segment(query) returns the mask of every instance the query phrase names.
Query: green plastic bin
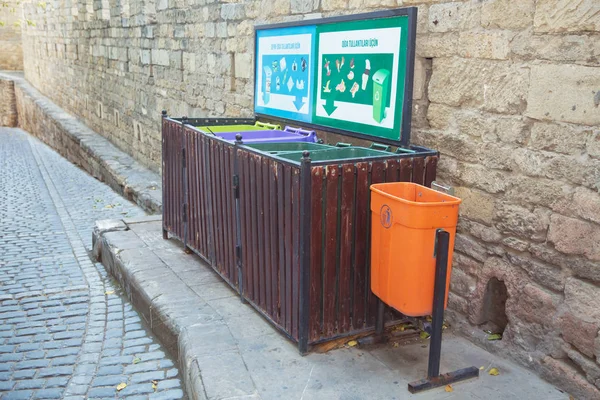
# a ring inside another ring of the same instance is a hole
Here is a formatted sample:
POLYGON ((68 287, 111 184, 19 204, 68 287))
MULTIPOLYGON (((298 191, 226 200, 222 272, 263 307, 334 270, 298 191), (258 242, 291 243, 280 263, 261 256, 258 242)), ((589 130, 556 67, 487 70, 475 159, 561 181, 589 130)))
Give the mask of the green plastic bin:
MULTIPOLYGON (((350 159, 367 159, 375 157, 389 157, 390 153, 382 151, 369 149, 362 147, 349 147, 341 148, 331 147, 331 149, 325 150, 319 150, 310 152, 310 158, 312 162, 341 160, 350 159)), ((295 152, 283 153, 276 155, 280 158, 300 163, 303 153, 302 151, 295 152)))
POLYGON ((266 143, 250 144, 247 146, 266 153, 277 154, 293 152, 302 152, 306 150, 311 151, 317 151, 331 149, 332 146, 322 144, 305 142, 283 142, 279 143, 266 143))

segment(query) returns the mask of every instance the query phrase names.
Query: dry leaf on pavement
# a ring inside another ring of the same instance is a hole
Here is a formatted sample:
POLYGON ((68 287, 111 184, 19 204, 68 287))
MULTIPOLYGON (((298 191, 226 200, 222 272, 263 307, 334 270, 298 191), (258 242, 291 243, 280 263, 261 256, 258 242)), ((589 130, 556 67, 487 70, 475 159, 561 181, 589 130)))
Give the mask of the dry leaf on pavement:
POLYGON ((154 380, 152 382, 152 387, 155 392, 157 389, 157 387, 158 381, 154 380))
POLYGON ((115 293, 114 291, 107 291, 106 290, 105 295, 111 295, 115 293))
POLYGON ((117 391, 120 391, 127 387, 127 384, 125 383, 121 383, 116 387, 117 391))
POLYGON ((453 387, 449 384, 445 386, 445 391, 448 392, 453 392, 453 387))
POLYGON ((347 341, 347 345, 350 347, 354 347, 357 346, 358 342, 356 340, 352 340, 348 342, 347 341))
POLYGON ((495 376, 499 375, 500 372, 499 371, 497 368, 491 368, 489 372, 489 375, 495 376))

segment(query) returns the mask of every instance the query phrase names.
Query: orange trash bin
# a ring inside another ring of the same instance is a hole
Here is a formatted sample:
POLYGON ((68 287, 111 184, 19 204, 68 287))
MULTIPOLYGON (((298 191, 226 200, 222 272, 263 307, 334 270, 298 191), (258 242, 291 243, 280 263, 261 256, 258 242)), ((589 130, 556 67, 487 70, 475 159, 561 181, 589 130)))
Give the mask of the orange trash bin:
POLYGON ((382 301, 407 316, 423 316, 432 314, 436 261, 434 252, 437 229, 442 228, 450 233, 445 307, 446 309, 451 272, 452 259, 460 199, 417 184, 401 182, 376 184, 371 186, 372 237, 371 246, 371 289, 382 301))

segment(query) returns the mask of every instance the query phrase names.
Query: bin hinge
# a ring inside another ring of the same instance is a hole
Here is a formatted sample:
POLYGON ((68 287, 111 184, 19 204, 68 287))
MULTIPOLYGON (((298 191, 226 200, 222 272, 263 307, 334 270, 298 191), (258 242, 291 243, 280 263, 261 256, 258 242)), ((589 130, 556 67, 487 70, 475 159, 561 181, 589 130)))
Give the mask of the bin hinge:
POLYGON ((182 148, 182 168, 185 168, 186 166, 186 149, 184 148, 182 148))
POLYGON ((233 175, 233 182, 234 198, 239 198, 239 176, 237 175, 233 175))
POLYGON ((182 216, 183 222, 187 222, 187 214, 188 204, 186 203, 183 204, 182 216))

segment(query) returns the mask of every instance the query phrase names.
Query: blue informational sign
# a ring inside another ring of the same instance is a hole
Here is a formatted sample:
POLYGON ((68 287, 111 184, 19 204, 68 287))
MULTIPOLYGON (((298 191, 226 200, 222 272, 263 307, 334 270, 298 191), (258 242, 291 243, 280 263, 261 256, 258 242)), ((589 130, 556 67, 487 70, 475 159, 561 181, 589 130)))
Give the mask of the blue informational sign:
POLYGON ((256 75, 255 98, 255 113, 266 114, 282 118, 300 121, 310 122, 312 117, 313 98, 311 93, 314 85, 313 57, 315 45, 315 26, 304 26, 291 28, 260 30, 256 31, 256 75))

